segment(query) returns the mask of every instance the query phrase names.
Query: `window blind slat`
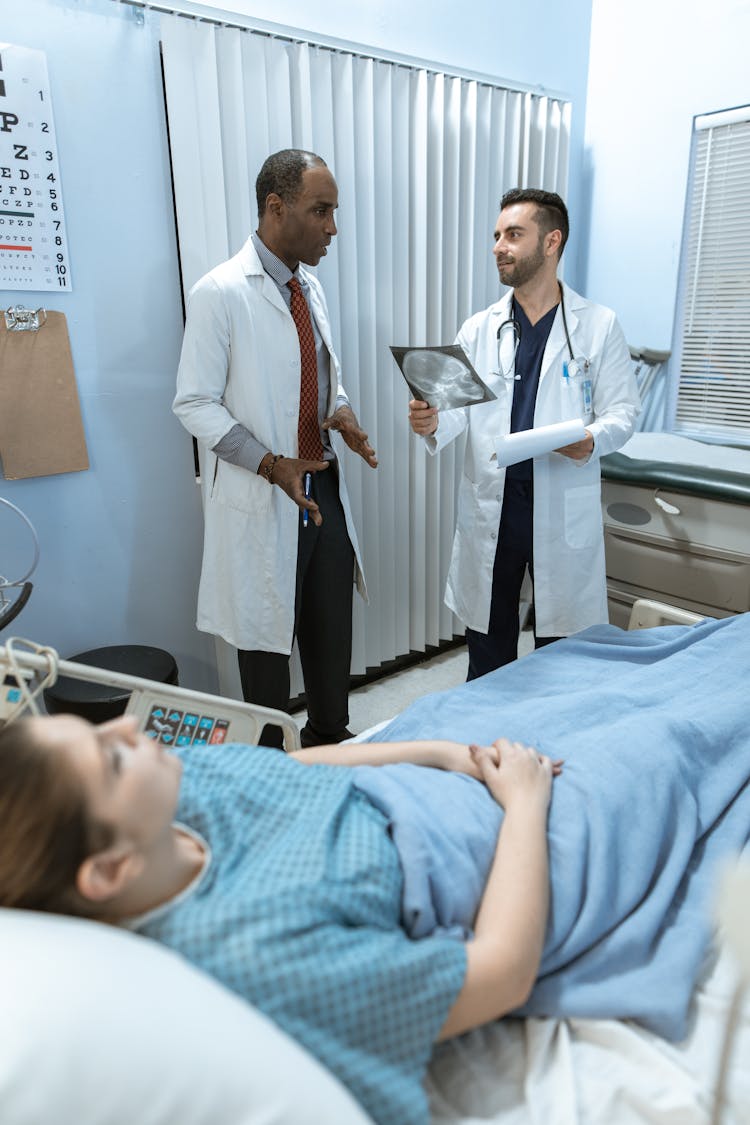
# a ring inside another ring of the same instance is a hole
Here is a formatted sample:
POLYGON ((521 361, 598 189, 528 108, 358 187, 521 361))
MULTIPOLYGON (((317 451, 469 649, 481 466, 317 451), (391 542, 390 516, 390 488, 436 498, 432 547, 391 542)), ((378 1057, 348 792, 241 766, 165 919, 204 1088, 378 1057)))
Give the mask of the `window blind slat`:
POLYGON ((750 105, 741 114, 707 116, 696 121, 681 259, 679 294, 672 367, 673 428, 700 437, 712 437, 750 445, 750 105))

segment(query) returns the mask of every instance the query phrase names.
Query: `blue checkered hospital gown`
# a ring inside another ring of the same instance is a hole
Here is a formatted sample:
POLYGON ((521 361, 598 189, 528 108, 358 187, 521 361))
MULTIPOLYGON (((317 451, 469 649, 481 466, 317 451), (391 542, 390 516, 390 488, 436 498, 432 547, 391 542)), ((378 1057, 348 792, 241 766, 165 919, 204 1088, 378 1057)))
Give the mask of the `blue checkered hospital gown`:
POLYGON ((185 766, 177 819, 204 835, 214 854, 209 870, 193 894, 144 920, 138 930, 173 948, 259 1008, 335 1073, 376 1121, 386 1125, 425 1125, 430 1115, 421 1082, 435 1040, 464 982, 466 959, 463 943, 440 935, 413 941, 400 926, 403 875, 386 819, 354 785, 351 770, 320 765, 306 766, 275 750, 232 745, 182 751, 185 766))

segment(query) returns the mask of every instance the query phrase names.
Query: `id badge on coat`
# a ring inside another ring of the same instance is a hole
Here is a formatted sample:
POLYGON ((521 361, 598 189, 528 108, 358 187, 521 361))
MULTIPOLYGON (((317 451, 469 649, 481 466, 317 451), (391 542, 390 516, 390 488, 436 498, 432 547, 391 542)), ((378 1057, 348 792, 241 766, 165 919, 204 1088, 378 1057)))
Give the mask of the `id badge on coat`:
POLYGON ((593 413, 592 398, 592 380, 587 378, 582 382, 583 413, 587 415, 593 413))

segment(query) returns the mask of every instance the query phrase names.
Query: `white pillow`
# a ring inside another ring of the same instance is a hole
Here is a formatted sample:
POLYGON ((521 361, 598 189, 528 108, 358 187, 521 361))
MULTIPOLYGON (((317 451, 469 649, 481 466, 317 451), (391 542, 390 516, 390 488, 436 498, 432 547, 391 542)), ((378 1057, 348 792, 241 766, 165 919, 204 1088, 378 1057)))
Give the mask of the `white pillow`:
POLYGON ((343 1086, 316 1060, 257 1011, 177 955, 150 940, 97 923, 23 911, 0 909, 0 1115, 3 1125, 265 1125, 368 1125, 369 1120, 343 1086))

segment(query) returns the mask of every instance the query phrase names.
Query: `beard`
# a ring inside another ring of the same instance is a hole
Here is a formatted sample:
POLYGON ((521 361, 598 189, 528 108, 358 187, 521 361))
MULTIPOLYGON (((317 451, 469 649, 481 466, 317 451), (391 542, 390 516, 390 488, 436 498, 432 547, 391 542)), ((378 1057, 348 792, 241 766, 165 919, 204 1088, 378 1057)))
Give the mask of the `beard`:
POLYGON ((498 266, 501 282, 514 288, 518 288, 533 279, 543 266, 545 260, 543 248, 543 241, 540 237, 535 251, 525 257, 519 258, 510 263, 498 266))

